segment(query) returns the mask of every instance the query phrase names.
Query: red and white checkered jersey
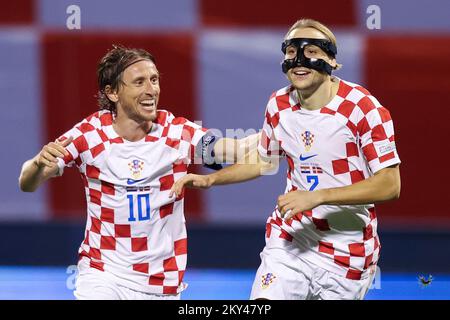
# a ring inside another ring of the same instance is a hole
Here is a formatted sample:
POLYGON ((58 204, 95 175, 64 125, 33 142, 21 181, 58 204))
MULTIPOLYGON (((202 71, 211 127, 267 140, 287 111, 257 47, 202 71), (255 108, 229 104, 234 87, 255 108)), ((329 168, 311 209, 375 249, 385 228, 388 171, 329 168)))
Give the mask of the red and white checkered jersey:
MULTIPOLYGON (((389 111, 385 108, 364 88, 356 84, 339 79, 339 88, 337 94, 326 106, 312 111, 301 107, 296 90, 290 85, 272 94, 267 106, 260 144, 257 149, 262 157, 285 156, 288 164, 286 193, 295 190, 314 190, 347 186, 368 178, 381 169, 400 163, 395 144, 393 123, 389 111)), ((374 204, 346 206, 322 205, 311 210, 299 213, 289 222, 282 220, 277 207, 266 223, 266 242, 268 246, 284 248, 290 252, 325 269, 351 279, 360 279, 367 276, 367 269, 378 262, 380 246, 379 238, 377 234, 377 220, 374 204)))
POLYGON ((169 111, 159 110, 150 132, 144 139, 136 142, 127 141, 119 136, 112 127, 113 117, 109 111, 103 110, 93 114, 76 125, 59 139, 71 136, 75 139, 66 148, 70 155, 58 161, 61 175, 65 166, 77 165, 84 182, 87 202, 87 222, 84 239, 79 250, 81 273, 86 266, 103 271, 117 283, 137 291, 159 294, 174 294, 183 290, 186 285, 182 282, 187 260, 187 242, 183 204, 183 196, 169 198, 169 193, 173 183, 187 173, 187 168, 194 158, 194 148, 207 130, 181 117, 175 117, 169 111))

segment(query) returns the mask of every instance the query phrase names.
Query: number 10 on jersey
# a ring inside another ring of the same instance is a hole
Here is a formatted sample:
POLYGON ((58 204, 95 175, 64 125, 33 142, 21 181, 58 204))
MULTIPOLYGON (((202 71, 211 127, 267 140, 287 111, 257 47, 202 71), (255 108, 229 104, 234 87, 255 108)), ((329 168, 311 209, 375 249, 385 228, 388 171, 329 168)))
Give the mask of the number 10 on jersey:
POLYGON ((132 222, 135 221, 142 221, 149 220, 150 218, 150 194, 136 194, 138 195, 129 194, 127 197, 129 201, 129 217, 128 221, 132 222), (136 220, 134 200, 136 196, 137 207, 137 211, 138 215, 136 220))

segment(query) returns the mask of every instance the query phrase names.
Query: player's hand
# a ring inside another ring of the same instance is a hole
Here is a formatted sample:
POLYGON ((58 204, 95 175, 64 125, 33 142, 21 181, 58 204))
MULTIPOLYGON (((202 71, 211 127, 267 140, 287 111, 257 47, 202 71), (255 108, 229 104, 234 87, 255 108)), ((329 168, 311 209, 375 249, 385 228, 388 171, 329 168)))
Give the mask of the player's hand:
POLYGON ((212 184, 212 179, 207 175, 188 174, 182 178, 173 184, 173 185, 170 192, 169 197, 172 197, 175 193, 177 197, 181 195, 183 191, 184 187, 197 188, 209 188, 212 184))
POLYGON ((282 195, 278 197, 278 209, 281 213, 281 217, 288 220, 294 217, 295 215, 304 211, 310 210, 320 205, 321 200, 320 200, 318 192, 304 191, 296 190, 298 191, 292 191, 286 194, 282 195))
POLYGON ((57 158, 63 158, 69 154, 65 148, 67 146, 72 142, 73 138, 74 137, 70 137, 62 141, 55 140, 55 142, 51 142, 44 146, 40 152, 35 159, 34 162, 37 167, 41 169, 48 170, 54 170, 57 166, 57 158))

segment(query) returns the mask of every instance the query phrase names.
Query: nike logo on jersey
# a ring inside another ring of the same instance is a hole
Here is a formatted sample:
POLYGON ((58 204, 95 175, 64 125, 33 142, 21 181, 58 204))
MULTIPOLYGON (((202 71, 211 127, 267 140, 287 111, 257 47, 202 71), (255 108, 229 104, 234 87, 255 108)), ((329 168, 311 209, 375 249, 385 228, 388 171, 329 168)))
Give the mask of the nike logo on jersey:
POLYGON ((300 161, 305 161, 316 156, 318 156, 316 155, 318 154, 314 155, 303 157, 305 156, 300 155, 300 161))
POLYGON ((142 178, 144 179, 135 180, 131 179, 127 179, 127 184, 130 185, 140 182, 146 179, 147 178, 142 178))

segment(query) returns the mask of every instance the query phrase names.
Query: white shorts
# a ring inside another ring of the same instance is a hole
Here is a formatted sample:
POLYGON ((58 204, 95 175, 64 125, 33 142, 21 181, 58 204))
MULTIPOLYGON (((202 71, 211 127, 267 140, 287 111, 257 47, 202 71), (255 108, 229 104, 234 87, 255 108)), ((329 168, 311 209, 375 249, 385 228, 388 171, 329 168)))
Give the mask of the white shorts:
POLYGON ((180 300, 180 293, 176 294, 154 294, 136 291, 117 284, 109 279, 100 271, 91 268, 78 275, 76 281, 76 288, 73 295, 79 300, 180 300))
POLYGON ((366 294, 373 280, 375 273, 375 267, 367 278, 359 280, 355 280, 349 279, 328 271, 295 256, 282 249, 265 247, 261 255, 261 264, 257 271, 253 285, 250 299, 291 300, 362 300, 366 294))

